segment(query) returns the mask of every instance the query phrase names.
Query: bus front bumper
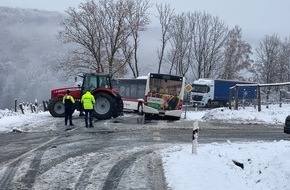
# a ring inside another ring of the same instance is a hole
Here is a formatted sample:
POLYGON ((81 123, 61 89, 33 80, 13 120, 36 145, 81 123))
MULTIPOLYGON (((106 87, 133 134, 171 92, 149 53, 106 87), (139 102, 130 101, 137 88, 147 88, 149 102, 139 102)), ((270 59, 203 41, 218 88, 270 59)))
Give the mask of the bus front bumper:
POLYGON ((151 114, 161 116, 166 116, 177 117, 181 117, 182 111, 183 110, 159 110, 146 106, 144 106, 143 111, 143 113, 151 114))

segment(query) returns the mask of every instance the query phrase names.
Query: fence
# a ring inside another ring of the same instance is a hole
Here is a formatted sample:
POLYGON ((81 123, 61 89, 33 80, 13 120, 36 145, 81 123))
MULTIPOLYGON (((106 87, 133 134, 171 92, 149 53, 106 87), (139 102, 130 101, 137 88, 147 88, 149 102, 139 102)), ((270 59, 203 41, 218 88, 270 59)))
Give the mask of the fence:
MULTIPOLYGON (((18 106, 22 114, 25 114, 25 111, 30 111, 32 113, 38 113, 39 109, 39 107, 41 107, 38 103, 37 99, 36 98, 34 103, 30 103, 26 102, 28 103, 23 102, 18 104, 18 100, 16 99, 15 98, 14 107, 14 111, 17 112, 18 112, 17 108, 18 106)), ((43 111, 48 111, 48 101, 44 101, 44 100, 42 101, 43 111)))
MULTIPOLYGON (((258 111, 261 111, 261 107, 262 101, 261 95, 264 93, 260 90, 263 88, 266 88, 266 104, 268 107, 269 102, 270 88, 273 87, 281 88, 282 87, 289 87, 290 83, 290 82, 285 82, 287 83, 281 83, 263 84, 237 84, 233 87, 230 88, 230 92, 229 107, 231 110, 232 106, 232 95, 234 92, 234 109, 238 111, 239 101, 237 93, 239 88, 242 87, 257 87, 256 94, 256 98, 254 101, 254 106, 258 105, 258 111)), ((285 89, 280 89, 279 92, 279 97, 277 101, 278 101, 281 108, 282 104, 282 101, 287 99, 285 98, 288 93, 285 89)))

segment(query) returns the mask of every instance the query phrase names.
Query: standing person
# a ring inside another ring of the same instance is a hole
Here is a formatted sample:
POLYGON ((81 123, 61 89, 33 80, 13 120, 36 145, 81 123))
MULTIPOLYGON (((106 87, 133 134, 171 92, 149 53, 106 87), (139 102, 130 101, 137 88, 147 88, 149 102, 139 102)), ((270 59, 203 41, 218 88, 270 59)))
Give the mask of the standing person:
POLYGON ((65 107, 65 125, 67 125, 67 121, 69 120, 70 126, 73 126, 72 119, 73 109, 73 105, 75 102, 74 98, 70 95, 70 90, 67 90, 66 94, 63 98, 63 103, 65 107))
POLYGON ((94 97, 90 92, 88 89, 87 92, 83 95, 81 99, 81 104, 82 102, 85 113, 85 123, 87 128, 88 126, 88 120, 89 118, 90 126, 88 127, 95 127, 92 124, 92 115, 93 107, 95 102, 95 98, 94 97))

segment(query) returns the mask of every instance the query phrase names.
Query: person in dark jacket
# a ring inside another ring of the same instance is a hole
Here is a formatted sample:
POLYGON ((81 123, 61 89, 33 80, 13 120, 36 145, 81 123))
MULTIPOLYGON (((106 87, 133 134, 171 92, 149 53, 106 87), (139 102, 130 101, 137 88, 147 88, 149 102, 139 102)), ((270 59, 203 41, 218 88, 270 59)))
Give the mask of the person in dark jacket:
POLYGON ((66 94, 63 98, 63 103, 65 107, 65 125, 67 125, 67 121, 69 120, 70 126, 73 126, 72 119, 73 109, 74 111, 73 106, 73 105, 75 102, 74 98, 70 95, 70 91, 68 89, 66 94))

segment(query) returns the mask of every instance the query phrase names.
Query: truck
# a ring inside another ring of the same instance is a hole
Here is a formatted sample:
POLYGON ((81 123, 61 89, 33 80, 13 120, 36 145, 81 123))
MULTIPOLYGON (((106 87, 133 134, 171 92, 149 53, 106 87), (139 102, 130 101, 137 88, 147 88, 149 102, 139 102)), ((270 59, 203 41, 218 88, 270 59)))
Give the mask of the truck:
POLYGON ((216 79, 212 79, 202 78, 193 82, 192 87, 192 89, 190 93, 190 102, 194 105, 201 105, 207 107, 211 107, 217 104, 217 106, 227 106, 228 103, 230 98, 234 98, 234 93, 232 93, 232 97, 230 97, 230 88, 235 86, 237 84, 249 84, 249 86, 244 86, 239 88, 238 91, 238 99, 242 99, 245 100, 250 101, 254 100, 256 96, 257 88, 256 86, 250 86, 250 84, 255 84, 257 83, 250 82, 230 80, 216 79))
POLYGON ((70 87, 60 88, 51 90, 51 97, 48 104, 48 109, 51 115, 55 117, 64 117, 65 113, 65 109, 62 100, 68 89, 75 100, 74 106, 74 110, 78 110, 82 114, 83 108, 81 102, 81 97, 88 89, 92 94, 96 100, 94 106, 93 112, 92 116, 100 120, 115 118, 121 115, 123 110, 123 101, 118 91, 112 88, 110 76, 105 74, 87 73, 82 76, 83 80, 81 85, 70 87))

